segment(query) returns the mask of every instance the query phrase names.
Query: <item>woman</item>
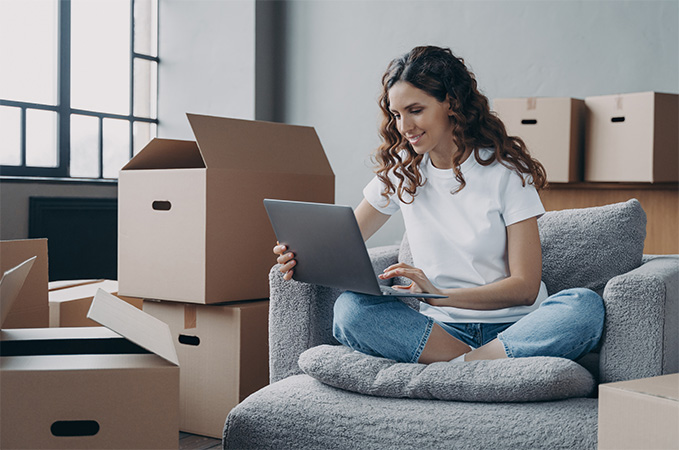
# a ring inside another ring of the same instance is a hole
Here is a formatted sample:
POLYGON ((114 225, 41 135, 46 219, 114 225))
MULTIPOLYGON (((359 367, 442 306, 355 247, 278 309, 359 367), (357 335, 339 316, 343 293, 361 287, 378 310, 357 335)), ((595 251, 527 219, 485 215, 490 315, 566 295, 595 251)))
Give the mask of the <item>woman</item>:
MULTIPOLYGON (((541 280, 542 261, 537 218, 545 212, 536 190, 547 184, 543 165, 531 158, 521 138, 507 136, 503 123, 490 112, 487 98, 478 91, 474 76, 448 48, 419 47, 391 62, 382 79, 383 91, 379 104, 385 117, 381 127, 382 144, 376 151, 377 175, 364 189, 364 199, 354 211, 364 239, 368 239, 397 211, 401 209, 415 266, 399 263, 386 268, 379 278, 406 277, 412 283, 399 289, 442 294, 447 298, 424 300, 417 312, 395 298, 344 292, 334 306, 334 335, 339 342, 361 352, 406 362, 464 361, 534 356, 552 356, 576 359, 598 346, 605 316, 601 296, 588 289, 569 289, 549 297, 541 280)), ((295 264, 294 255, 280 244, 273 248, 285 279, 291 279, 295 264)))

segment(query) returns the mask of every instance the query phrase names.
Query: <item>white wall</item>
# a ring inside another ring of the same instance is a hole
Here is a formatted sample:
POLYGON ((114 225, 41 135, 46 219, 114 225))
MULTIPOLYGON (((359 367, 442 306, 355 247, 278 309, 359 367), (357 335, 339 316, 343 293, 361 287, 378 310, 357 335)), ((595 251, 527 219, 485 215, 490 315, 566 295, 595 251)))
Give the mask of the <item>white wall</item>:
POLYGON ((158 137, 193 140, 193 135, 185 115, 187 112, 201 114, 247 119, 253 119, 255 107, 255 0, 159 0, 159 65, 158 137))
MULTIPOLYGON (((393 0, 371 1, 332 0, 292 0, 287 3, 284 117, 287 123, 315 126, 336 174, 336 202, 356 206, 362 198, 362 188, 372 176, 369 155, 378 144, 377 98, 380 90, 380 78, 389 61, 416 46, 430 44, 452 47, 453 52, 464 58, 475 73, 481 89, 489 98, 539 96, 561 96, 581 98, 585 96, 644 91, 679 92, 679 3, 675 1, 475 1, 393 0)), ((400 215, 369 241, 368 246, 383 245, 399 241, 403 231, 400 215)))

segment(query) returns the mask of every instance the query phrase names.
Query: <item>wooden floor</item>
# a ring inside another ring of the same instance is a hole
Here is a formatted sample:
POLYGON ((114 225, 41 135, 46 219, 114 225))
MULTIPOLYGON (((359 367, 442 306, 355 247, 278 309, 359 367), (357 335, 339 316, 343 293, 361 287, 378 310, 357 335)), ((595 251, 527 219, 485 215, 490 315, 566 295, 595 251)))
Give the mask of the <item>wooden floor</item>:
POLYGON ((179 450, 196 450, 217 449, 221 449, 221 440, 213 438, 180 432, 179 435, 179 450))

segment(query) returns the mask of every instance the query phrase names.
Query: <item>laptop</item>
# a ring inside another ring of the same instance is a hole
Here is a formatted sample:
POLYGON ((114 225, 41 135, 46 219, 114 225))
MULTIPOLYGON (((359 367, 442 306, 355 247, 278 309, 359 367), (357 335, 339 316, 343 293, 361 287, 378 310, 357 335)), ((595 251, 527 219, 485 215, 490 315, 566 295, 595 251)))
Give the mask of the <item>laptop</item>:
POLYGON ((445 296, 436 294, 414 293, 380 285, 371 263, 368 253, 352 208, 348 206, 284 200, 264 199, 264 204, 278 241, 287 246, 289 251, 293 252, 297 263, 294 269, 293 279, 312 284, 316 284, 365 294, 425 298, 444 298, 445 296))

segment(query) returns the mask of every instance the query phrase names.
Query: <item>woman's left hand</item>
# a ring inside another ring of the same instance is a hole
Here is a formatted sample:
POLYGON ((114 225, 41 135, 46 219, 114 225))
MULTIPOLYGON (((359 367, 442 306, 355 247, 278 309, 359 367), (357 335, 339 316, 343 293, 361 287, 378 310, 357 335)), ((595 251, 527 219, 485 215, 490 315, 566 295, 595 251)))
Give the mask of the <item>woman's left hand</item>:
POLYGON ((442 292, 434 286, 421 269, 402 263, 398 263, 386 268, 378 277, 383 280, 401 276, 410 279, 411 283, 408 285, 394 285, 393 288, 397 289, 406 290, 415 294, 420 293, 430 293, 441 294, 442 292))

